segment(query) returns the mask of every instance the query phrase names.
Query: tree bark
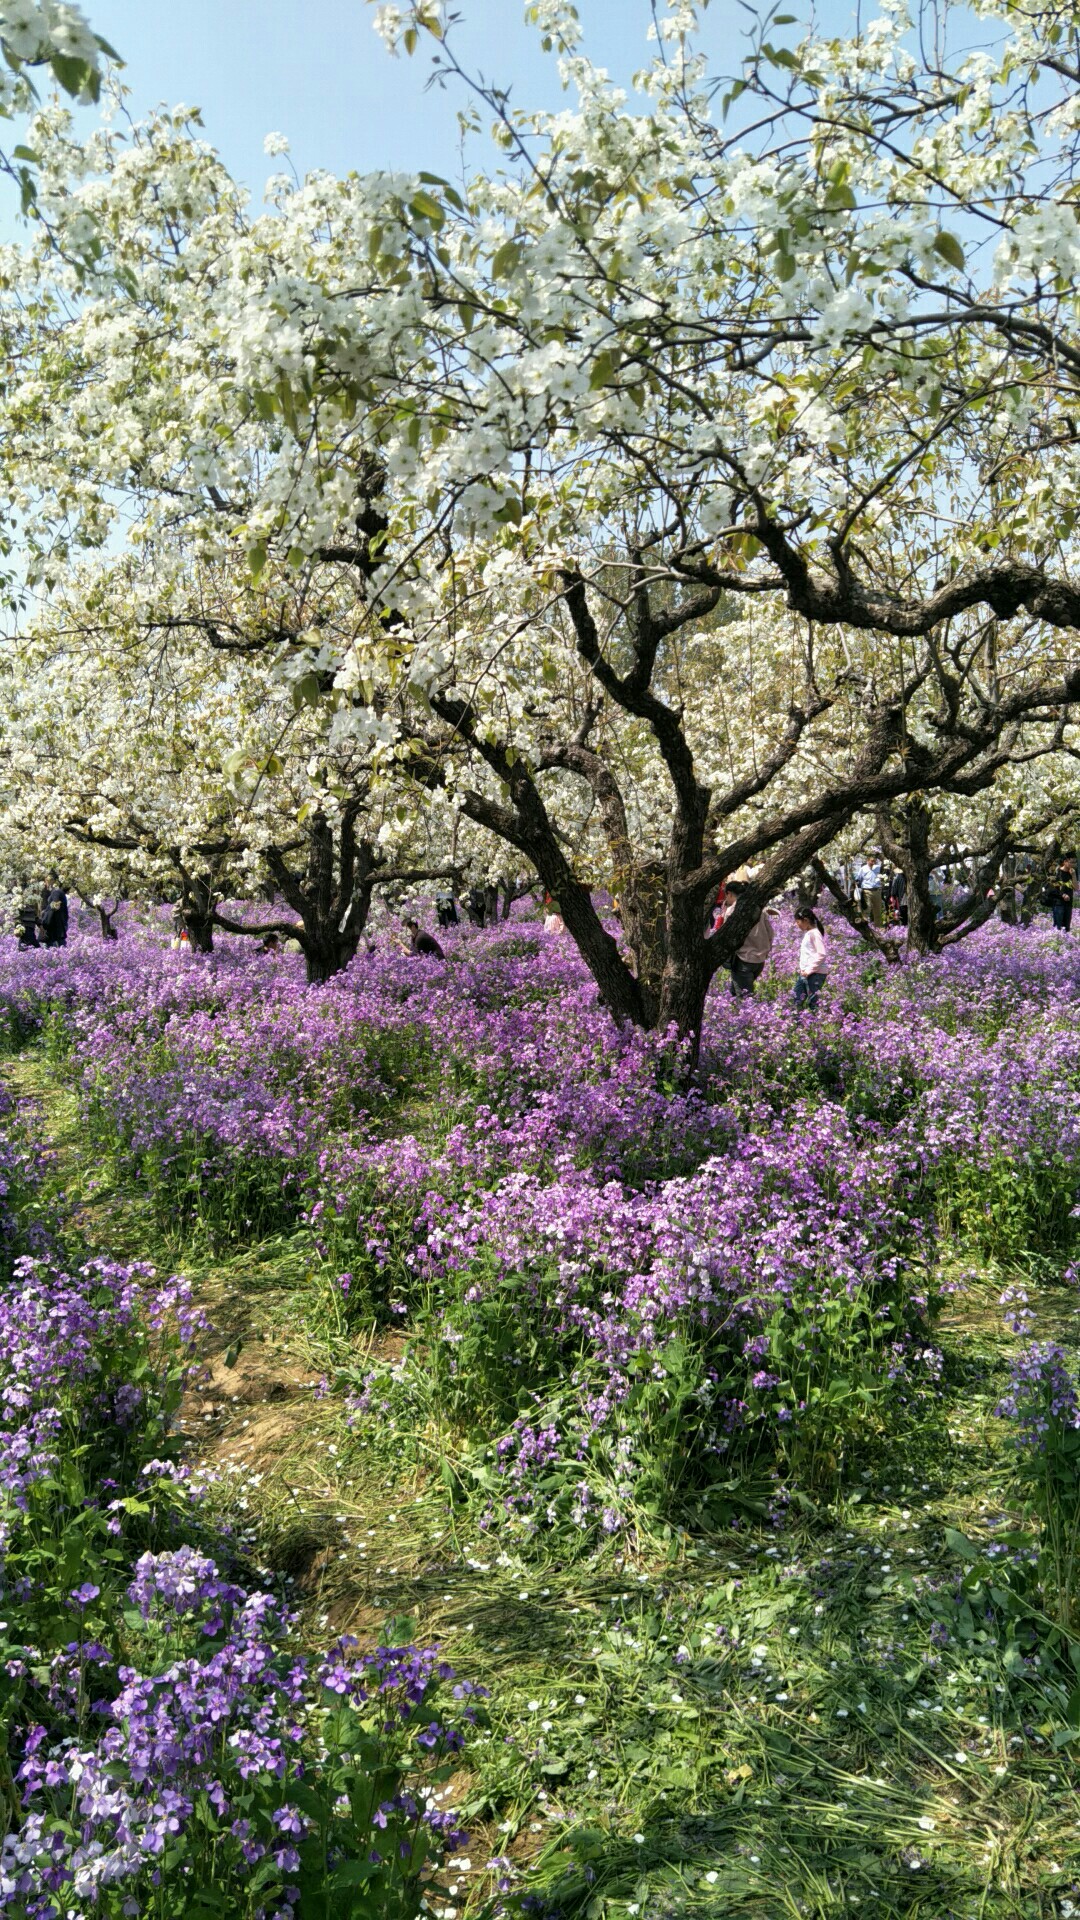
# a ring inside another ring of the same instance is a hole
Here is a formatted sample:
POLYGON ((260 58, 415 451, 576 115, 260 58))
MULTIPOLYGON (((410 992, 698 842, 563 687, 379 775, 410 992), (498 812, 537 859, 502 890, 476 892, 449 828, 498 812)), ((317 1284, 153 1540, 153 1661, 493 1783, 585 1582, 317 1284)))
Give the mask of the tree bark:
POLYGON ((182 875, 182 890, 179 905, 179 912, 182 926, 187 931, 190 943, 197 952, 210 953, 213 949, 213 936, 215 921, 214 887, 208 877, 182 875))
POLYGON ((344 807, 335 845, 335 832, 322 810, 316 810, 306 826, 307 856, 304 874, 295 874, 279 847, 268 848, 265 857, 267 868, 289 907, 299 916, 294 936, 303 950, 308 984, 321 984, 346 968, 355 956, 367 921, 379 862, 371 843, 357 839, 356 826, 362 802, 355 798, 344 807))
POLYGON ((321 985, 345 969, 356 956, 367 925, 375 887, 393 882, 403 883, 454 878, 453 869, 399 868, 388 863, 369 840, 357 836, 356 825, 364 803, 359 795, 344 806, 337 836, 321 809, 313 815, 306 826, 307 858, 303 873, 295 872, 281 847, 268 847, 264 856, 269 875, 288 906, 297 917, 295 921, 263 921, 247 925, 216 915, 214 923, 227 931, 249 937, 263 937, 271 931, 296 940, 304 955, 307 984, 321 985))
POLYGON ((932 812, 924 796, 918 794, 899 811, 899 823, 884 809, 878 815, 879 838, 887 857, 905 873, 908 889, 908 939, 912 950, 924 956, 936 954, 970 935, 991 918, 997 907, 997 880, 1013 839, 1010 832, 1011 809, 1004 809, 986 843, 969 856, 952 854, 953 865, 969 858, 974 869, 973 882, 963 908, 953 913, 939 912, 931 891, 931 875, 951 857, 946 849, 932 847, 932 812))
POLYGON ((912 951, 924 956, 938 951, 937 913, 931 890, 931 875, 937 862, 930 845, 931 817, 928 805, 922 795, 915 795, 899 811, 899 824, 895 824, 886 810, 880 811, 877 817, 879 838, 887 858, 904 873, 907 885, 906 900, 908 912, 908 944, 912 951))

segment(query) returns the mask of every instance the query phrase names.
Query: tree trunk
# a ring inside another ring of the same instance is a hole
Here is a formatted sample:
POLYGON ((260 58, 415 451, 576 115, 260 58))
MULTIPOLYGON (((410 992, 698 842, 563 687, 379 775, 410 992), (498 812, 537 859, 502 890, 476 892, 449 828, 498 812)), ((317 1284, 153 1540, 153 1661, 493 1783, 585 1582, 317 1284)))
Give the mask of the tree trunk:
POLYGON ((939 952, 938 915, 931 891, 931 877, 936 861, 930 843, 932 821, 929 808, 921 796, 915 796, 900 809, 900 821, 897 825, 884 810, 877 815, 879 836, 885 854, 904 874, 907 885, 908 945, 912 951, 924 956, 939 952))
POLYGON ((213 949, 214 916, 212 908, 209 912, 203 912, 183 904, 181 910, 182 925, 188 934, 190 943, 194 950, 204 953, 210 953, 213 949))
POLYGON ((622 926, 641 991, 646 1023, 667 1026, 662 1012, 668 963, 668 877, 663 862, 656 860, 636 864, 618 876, 622 926))
POLYGON ((213 935, 215 920, 215 901, 213 883, 205 876, 197 876, 193 879, 185 878, 179 908, 182 926, 186 929, 193 950, 209 954, 213 949, 213 935))
POLYGON ((304 953, 307 983, 311 985, 324 983, 338 973, 346 969, 357 953, 360 941, 360 930, 354 936, 350 935, 334 939, 333 934, 318 940, 309 938, 305 933, 298 933, 298 938, 304 953))
POLYGON ((373 890, 381 867, 371 843, 356 838, 356 822, 362 802, 358 799, 344 807, 336 843, 334 829, 320 809, 313 814, 307 826, 307 861, 303 876, 294 873, 277 847, 266 850, 267 868, 289 907, 300 919, 293 933, 304 954, 308 984, 321 984, 345 969, 356 955, 368 918, 373 890))
POLYGON ((691 1052, 687 1064, 692 1070, 697 1064, 705 1005, 712 977, 704 940, 700 936, 697 941, 681 950, 669 953, 663 972, 659 997, 656 1026, 662 1033, 674 1028, 679 1037, 689 1041, 691 1052))
POLYGON ((501 919, 506 922, 510 919, 513 905, 519 899, 527 897, 534 892, 534 881, 517 882, 512 879, 504 879, 501 883, 501 919))
POLYGON ((110 910, 101 903, 96 901, 95 905, 99 920, 99 925, 102 938, 109 943, 118 941, 118 932, 114 924, 114 916, 119 907, 119 903, 110 910))
MULTIPOLYGON (((604 929, 592 905, 591 890, 578 881, 569 879, 564 862, 563 869, 551 876, 560 885, 556 896, 564 923, 596 983, 602 1000, 617 1023, 649 1027, 655 1022, 648 1017, 640 984, 629 971, 620 955, 616 941, 604 929)), ((541 869, 541 877, 547 885, 547 877, 541 869)))
POLYGON ((213 920, 184 913, 183 923, 188 933, 191 946, 197 951, 209 954, 213 949, 213 920))
POLYGON ((950 914, 939 913, 930 891, 931 876, 946 856, 931 847, 932 814, 924 799, 916 797, 902 809, 902 826, 896 831, 885 812, 878 815, 879 834, 888 856, 904 871, 908 884, 908 940, 913 950, 923 955, 937 954, 971 934, 992 917, 996 907, 995 887, 1010 843, 1011 809, 1003 810, 992 836, 979 851, 968 856, 974 880, 964 906, 950 914))

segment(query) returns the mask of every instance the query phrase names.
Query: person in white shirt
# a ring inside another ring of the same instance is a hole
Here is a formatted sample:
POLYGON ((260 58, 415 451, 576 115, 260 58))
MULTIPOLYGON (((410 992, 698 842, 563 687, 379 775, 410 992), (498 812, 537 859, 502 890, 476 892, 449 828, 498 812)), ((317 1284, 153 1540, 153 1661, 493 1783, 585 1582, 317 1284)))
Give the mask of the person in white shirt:
POLYGON ((796 914, 796 924, 802 932, 798 973, 795 985, 794 1001, 796 1009, 816 1007, 827 972, 826 949, 821 924, 814 912, 804 908, 796 914))
POLYGON ((884 924, 884 903, 882 889, 882 872, 880 862, 872 856, 856 867, 855 878, 861 890, 865 907, 873 926, 880 926, 884 924))

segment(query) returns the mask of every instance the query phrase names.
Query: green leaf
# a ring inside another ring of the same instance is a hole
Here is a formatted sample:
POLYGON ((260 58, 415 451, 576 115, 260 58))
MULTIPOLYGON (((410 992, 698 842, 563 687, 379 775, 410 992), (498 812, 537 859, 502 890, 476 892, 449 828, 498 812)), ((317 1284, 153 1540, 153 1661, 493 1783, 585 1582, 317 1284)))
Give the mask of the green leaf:
POLYGON ((464 203, 461 196, 455 188, 442 177, 422 170, 417 174, 421 182, 440 187, 446 200, 459 210, 464 211, 464 203))
POLYGON ((294 707, 297 711, 304 704, 314 707, 318 705, 320 697, 320 687, 317 675, 310 672, 301 676, 295 683, 292 690, 294 707))
POLYGON ((523 254, 523 244, 516 240, 507 240, 497 249, 492 259, 491 272, 496 279, 508 278, 515 272, 523 254))
POLYGON ((596 390, 610 385, 619 363, 617 353, 609 349, 602 349, 594 358, 590 372, 589 383, 590 390, 596 390))
POLYGON ((603 1829, 592 1827, 582 1827, 572 1831, 567 1837, 566 1844, 578 1860, 590 1860, 598 1858, 602 1855, 608 1840, 608 1836, 603 1829))
POLYGON ((247 562, 253 582, 257 584, 265 569, 267 558, 267 545, 264 539, 256 542, 247 550, 247 562))
POLYGON ((364 1887, 378 1869, 367 1864, 367 1860, 342 1860, 342 1864, 333 1869, 331 1880, 332 1887, 364 1887))
POLYGON ((421 190, 413 198, 410 203, 410 210, 418 217, 425 220, 437 229, 444 224, 445 216, 442 206, 433 195, 421 190))
POLYGON ((954 1529, 946 1527, 943 1532, 947 1546, 955 1553, 971 1565, 979 1559, 979 1552, 963 1534, 954 1529))
POLYGON ((944 229, 937 233, 933 244, 935 252, 950 266, 959 272, 964 271, 965 261, 964 250, 959 240, 952 234, 944 229))
POLYGON ((73 97, 85 89, 93 98, 97 97, 97 77, 87 62, 69 55, 54 53, 49 64, 56 78, 67 93, 73 97))

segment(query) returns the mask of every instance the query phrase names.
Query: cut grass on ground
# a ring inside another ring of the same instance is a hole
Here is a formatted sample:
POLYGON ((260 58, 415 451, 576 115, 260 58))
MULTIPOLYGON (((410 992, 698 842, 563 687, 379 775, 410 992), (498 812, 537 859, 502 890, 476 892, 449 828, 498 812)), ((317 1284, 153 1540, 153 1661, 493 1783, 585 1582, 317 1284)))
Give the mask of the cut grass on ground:
MULTIPOLYGON (((963 1569, 945 1529, 983 1540, 1009 1515, 1010 1471, 1003 1431, 993 1414, 1011 1347, 990 1279, 955 1297, 944 1328, 946 1379, 937 1407, 914 1422, 903 1450, 872 1459, 830 1511, 791 1513, 781 1526, 741 1525, 709 1537, 678 1535, 642 1558, 612 1551, 601 1565, 517 1558, 455 1514, 441 1480, 375 1448, 350 1425, 341 1395, 324 1391, 343 1355, 326 1331, 325 1295, 302 1236, 251 1246, 232 1259, 198 1258, 163 1241, 143 1200, 87 1151, 66 1074, 33 1048, 6 1065, 9 1082, 56 1153, 56 1173, 90 1246, 188 1273, 214 1322, 206 1384, 189 1394, 183 1421, 193 1458, 220 1470, 220 1503, 239 1524, 251 1557, 301 1601, 312 1639, 343 1629, 377 1636, 389 1618, 424 1641, 439 1640, 460 1673, 489 1687, 491 1730, 472 1739, 452 1793, 474 1832, 470 1855, 447 1875, 442 1912, 467 1917, 485 1908, 499 1875, 544 1896, 554 1912, 596 1920, 725 1914, 739 1920, 870 1914, 885 1920, 1049 1920, 1080 1899, 1080 1805, 1069 1746, 1053 1747, 1054 1679, 1036 1668, 1006 1673, 991 1625, 956 1609, 952 1631, 940 1619, 963 1569)), ((1040 1299, 1040 1325, 1076 1349, 1078 1314, 1061 1289, 1040 1299)))

